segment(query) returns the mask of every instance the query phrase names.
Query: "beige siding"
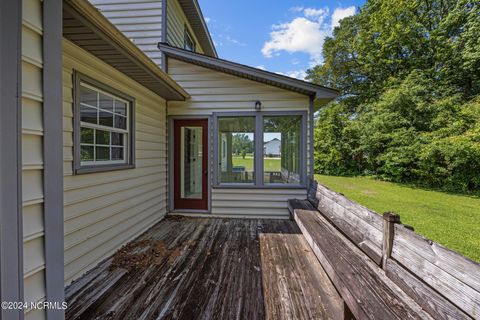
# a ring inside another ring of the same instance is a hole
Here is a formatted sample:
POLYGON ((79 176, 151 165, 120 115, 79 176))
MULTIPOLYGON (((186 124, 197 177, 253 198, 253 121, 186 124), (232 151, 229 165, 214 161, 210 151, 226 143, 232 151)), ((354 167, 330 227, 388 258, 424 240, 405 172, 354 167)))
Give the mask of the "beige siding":
POLYGON ((289 218, 289 213, 287 206, 287 200, 295 198, 306 199, 306 190, 302 189, 226 189, 214 188, 212 191, 212 214, 220 216, 242 218, 247 217, 282 218, 289 218))
POLYGON ((161 53, 156 45, 162 41, 162 12, 163 0, 90 0, 113 24, 129 38, 154 61, 157 65, 161 65, 162 61, 161 53))
POLYGON ((116 70, 110 67, 68 41, 64 39, 64 166, 65 264, 65 285, 83 274, 103 259, 109 256, 117 249, 164 217, 166 210, 166 102, 162 99, 116 70), (136 100, 136 169, 78 175, 73 175, 72 169, 73 151, 73 136, 72 73, 74 69, 131 96, 136 100))
MULTIPOLYGON (((262 100, 262 111, 309 111, 309 98, 303 95, 220 72, 172 59, 168 59, 168 73, 191 95, 191 99, 185 102, 168 102, 168 115, 210 115, 216 112, 236 112, 253 111, 255 100, 262 100)), ((263 189, 259 190, 239 189, 228 189, 214 188, 212 192, 212 213, 221 216, 236 216, 240 217, 259 216, 276 218, 283 217, 288 217, 287 199, 294 198, 305 198, 307 192, 302 189, 263 189)), ((309 131, 307 127, 307 141, 309 141, 309 131)), ((311 145, 307 144, 307 148, 309 151, 311 145)))
POLYGON ((193 39, 196 44, 196 51, 200 53, 204 52, 199 43, 180 5, 177 0, 168 0, 167 5, 167 41, 170 45, 182 48, 184 47, 184 36, 185 26, 188 28, 189 32, 193 39))
MULTIPOLYGON (((45 286, 44 224, 43 199, 43 105, 42 70, 43 66, 42 43, 42 2, 38 0, 24 0, 22 16, 22 170, 23 221, 24 299, 28 302, 39 302, 45 300, 46 293, 45 286)), ((26 310, 26 319, 44 319, 46 313, 42 310, 26 310)))

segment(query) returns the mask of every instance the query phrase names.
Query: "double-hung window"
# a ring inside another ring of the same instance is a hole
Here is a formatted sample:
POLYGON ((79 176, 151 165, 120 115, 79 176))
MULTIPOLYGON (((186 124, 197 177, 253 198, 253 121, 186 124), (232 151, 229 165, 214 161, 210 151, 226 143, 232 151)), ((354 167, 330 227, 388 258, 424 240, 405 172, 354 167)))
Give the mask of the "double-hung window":
POLYGON ((85 173, 130 168, 134 167, 133 141, 133 117, 134 99, 118 91, 81 74, 76 73, 75 90, 75 165, 76 173, 85 173))
POLYGON ((187 26, 185 23, 184 30, 184 49, 189 50, 187 51, 195 52, 196 50, 195 43, 192 36, 188 30, 187 26))
POLYGON ((223 113, 215 115, 216 150, 215 154, 217 166, 215 176, 216 186, 247 187, 300 187, 305 185, 306 179, 306 112, 292 112, 285 114, 274 112, 257 112, 255 113, 229 114, 223 113))

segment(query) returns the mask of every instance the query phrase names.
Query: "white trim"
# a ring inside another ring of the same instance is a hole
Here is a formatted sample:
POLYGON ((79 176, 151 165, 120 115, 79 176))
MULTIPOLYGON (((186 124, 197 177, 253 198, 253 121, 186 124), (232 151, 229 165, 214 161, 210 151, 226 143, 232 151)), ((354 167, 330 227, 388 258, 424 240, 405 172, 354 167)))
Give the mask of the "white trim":
POLYGON ((82 146, 93 147, 93 160, 85 161, 80 160, 80 166, 99 166, 113 164, 125 164, 129 163, 129 151, 131 147, 129 143, 129 136, 131 133, 130 123, 131 107, 131 102, 107 91, 92 85, 84 81, 80 81, 79 86, 86 88, 96 93, 96 107, 87 103, 81 102, 82 98, 80 93, 79 96, 80 105, 97 111, 97 124, 86 122, 80 120, 80 132, 82 128, 93 129, 93 143, 83 143, 79 141, 79 146, 80 150, 82 146), (109 147, 109 160, 96 160, 96 147, 109 147), (96 134, 97 130, 109 132, 109 144, 96 144, 96 134), (99 124, 101 111, 106 112, 112 115, 112 127, 99 124), (108 97, 112 99, 112 111, 100 107, 100 94, 108 97), (112 160, 112 148, 122 148, 123 160, 112 160), (122 145, 112 145, 112 133, 118 133, 123 135, 123 141, 122 145), (126 104, 126 116, 115 111, 116 100, 126 104), (115 116, 125 118, 126 124, 126 129, 118 128, 115 127, 115 116))

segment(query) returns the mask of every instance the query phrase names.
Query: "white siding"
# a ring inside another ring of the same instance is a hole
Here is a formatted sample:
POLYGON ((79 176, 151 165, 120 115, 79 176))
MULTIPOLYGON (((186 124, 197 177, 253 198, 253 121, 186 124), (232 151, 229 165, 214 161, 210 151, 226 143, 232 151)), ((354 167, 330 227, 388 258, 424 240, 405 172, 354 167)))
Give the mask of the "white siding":
POLYGON ((157 65, 161 66, 162 62, 161 52, 156 45, 162 41, 162 12, 163 0, 90 0, 113 24, 129 38, 154 61, 157 65))
MULTIPOLYGON (((168 71, 172 78, 176 81, 191 95, 191 99, 185 102, 168 102, 168 115, 210 115, 215 112, 231 112, 254 111, 254 104, 257 99, 262 101, 262 111, 309 111, 309 97, 282 89, 198 66, 173 59, 168 59, 168 71)), ((248 217, 260 217, 283 218, 288 217, 287 200, 293 198, 306 198, 306 189, 231 189, 213 188, 212 193, 212 214, 223 216, 248 217)), ((307 142, 309 141, 309 131, 307 127, 307 142)), ((311 147, 307 143, 307 149, 311 147)))
POLYGON ((196 51, 200 53, 204 52, 199 43, 180 5, 177 0, 168 0, 167 7, 167 41, 170 45, 175 46, 180 48, 184 48, 184 38, 185 26, 186 26, 196 45, 196 51))
MULTIPOLYGON (((43 196, 43 120, 42 116, 43 110, 43 99, 42 76, 43 72, 42 35, 43 24, 42 19, 42 2, 38 0, 24 0, 22 16, 22 170, 23 222, 24 300, 28 302, 37 302, 44 301, 46 296, 45 283, 44 227, 43 196)), ((41 310, 26 310, 26 319, 45 319, 45 312, 41 310)))
POLYGON ((64 209, 65 221, 64 225, 65 239, 65 285, 83 274, 124 244, 163 218, 166 213, 166 102, 155 94, 66 40, 64 40, 64 67, 63 71, 64 95, 64 209), (77 175, 72 174, 73 146, 73 134, 72 73, 74 69, 131 96, 136 99, 136 169, 77 175))

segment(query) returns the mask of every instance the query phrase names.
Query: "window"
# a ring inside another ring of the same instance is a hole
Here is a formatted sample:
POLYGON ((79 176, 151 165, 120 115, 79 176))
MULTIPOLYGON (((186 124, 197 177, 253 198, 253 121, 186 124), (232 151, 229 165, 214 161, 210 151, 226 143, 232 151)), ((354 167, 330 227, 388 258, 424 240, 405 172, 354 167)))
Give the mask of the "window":
POLYGON ((216 185, 225 186, 231 185, 235 187, 274 187, 303 186, 306 181, 306 137, 305 120, 306 114, 301 112, 292 112, 288 114, 261 112, 241 114, 220 114, 215 116, 217 141, 215 148, 218 165, 216 185))
POLYGON ((220 148, 219 170, 221 183, 246 183, 253 184, 255 177, 255 171, 254 152, 255 146, 254 142, 255 130, 255 117, 224 117, 218 119, 218 144, 220 148))
POLYGON ((75 161, 76 173, 83 173, 117 169, 132 168, 134 159, 133 152, 133 110, 134 104, 133 99, 111 88, 76 72, 75 91, 75 121, 76 135, 75 139, 76 157, 75 161))
POLYGON ((264 173, 263 178, 265 184, 301 184, 300 174, 301 136, 301 128, 302 116, 265 116, 263 119, 263 144, 264 148, 263 157, 263 163, 264 173))
POLYGON ((195 52, 195 43, 193 39, 193 38, 188 30, 186 24, 184 27, 184 49, 193 52, 195 52))

